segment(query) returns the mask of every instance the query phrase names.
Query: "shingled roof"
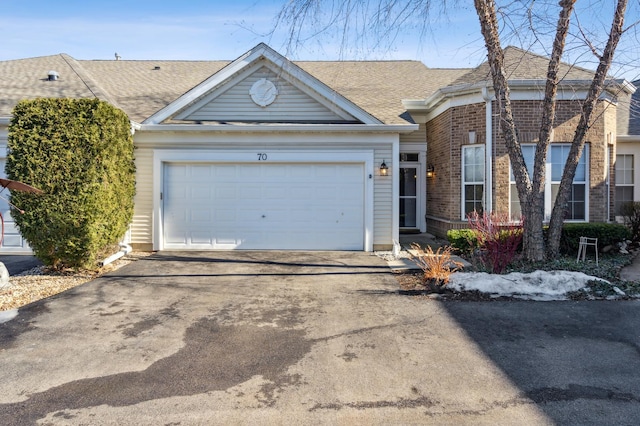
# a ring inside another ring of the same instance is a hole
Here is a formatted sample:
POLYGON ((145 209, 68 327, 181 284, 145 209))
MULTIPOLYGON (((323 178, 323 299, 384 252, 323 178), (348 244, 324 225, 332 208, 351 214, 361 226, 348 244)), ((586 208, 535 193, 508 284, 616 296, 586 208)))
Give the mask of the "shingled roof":
MULTIPOLYGON (((231 61, 136 61, 76 60, 65 54, 0 62, 0 116, 9 117, 12 109, 20 99, 42 97, 66 97, 75 98, 96 97, 110 102, 125 111, 133 121, 141 122, 226 66, 231 61), (60 76, 58 81, 48 81, 47 75, 50 70, 55 70, 60 76)), ((387 124, 407 124, 408 117, 401 118, 405 111, 400 100, 406 98, 425 98, 469 70, 461 69, 431 69, 417 61, 310 61, 295 63, 300 67, 363 109, 387 124)))
MULTIPOLYGON (((549 62, 549 58, 531 53, 527 51, 513 46, 510 46, 504 49, 504 63, 506 75, 509 80, 540 80, 545 81, 549 62)), ((491 71, 488 62, 484 62, 479 66, 461 76, 450 84, 451 86, 460 85, 471 85, 487 81, 491 82, 491 71)), ((592 81, 595 72, 565 63, 561 63, 559 67, 559 75, 562 80, 581 80, 592 81)))
MULTIPOLYGON (((65 54, 0 62, 0 117, 9 117, 12 109, 20 99, 42 97, 68 97, 75 98, 96 97, 110 102, 122 109, 136 122, 142 122, 226 66, 230 61, 76 60, 65 54), (48 81, 47 75, 50 70, 56 71, 60 77, 58 81, 48 81)), ((473 69, 432 69, 417 61, 300 61, 295 64, 370 114, 387 124, 405 124, 412 121, 402 104, 402 99, 426 99, 445 86, 470 85, 490 80, 489 67, 486 62, 473 69)), ((545 79, 548 59, 514 47, 508 47, 505 51, 505 62, 509 78, 516 80, 545 79)), ((594 72, 562 63, 560 75, 569 80, 591 80, 594 72)))
POLYGON ((77 62, 66 54, 0 62, 0 116, 9 116, 13 108, 20 99, 31 99, 39 97, 61 97, 78 98, 95 97, 89 86, 76 71, 77 62), (48 75, 49 71, 56 71, 60 77, 58 81, 48 81, 48 75))

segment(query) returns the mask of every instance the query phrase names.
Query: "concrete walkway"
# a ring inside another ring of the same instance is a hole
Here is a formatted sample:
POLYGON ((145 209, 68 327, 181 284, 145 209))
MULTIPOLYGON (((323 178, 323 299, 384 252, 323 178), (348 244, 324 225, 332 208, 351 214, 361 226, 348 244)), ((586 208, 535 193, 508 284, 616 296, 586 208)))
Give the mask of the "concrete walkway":
MULTIPOLYGON (((416 234, 400 234, 400 252, 398 256, 394 258, 391 253, 388 256, 388 264, 392 271, 405 271, 418 270, 420 269, 415 262, 411 260, 409 253, 413 252, 411 248, 412 243, 418 243, 422 248, 431 247, 434 251, 443 246, 448 245, 448 241, 434 237, 434 236, 428 233, 418 233, 416 234)), ((462 264, 464 269, 471 266, 471 264, 459 256, 453 255, 451 259, 462 264)))

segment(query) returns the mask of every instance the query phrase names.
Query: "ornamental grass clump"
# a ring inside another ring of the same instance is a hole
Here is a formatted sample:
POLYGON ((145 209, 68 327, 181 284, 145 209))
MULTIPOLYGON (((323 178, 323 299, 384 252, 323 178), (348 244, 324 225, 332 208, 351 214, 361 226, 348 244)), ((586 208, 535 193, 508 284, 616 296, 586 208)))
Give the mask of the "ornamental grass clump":
POLYGON ((445 286, 448 284, 451 274, 463 268, 462 263, 452 259, 452 248, 449 246, 439 248, 434 252, 430 245, 423 249, 418 243, 412 243, 411 246, 412 251, 410 253, 411 258, 423 272, 423 283, 427 286, 437 289, 445 286))

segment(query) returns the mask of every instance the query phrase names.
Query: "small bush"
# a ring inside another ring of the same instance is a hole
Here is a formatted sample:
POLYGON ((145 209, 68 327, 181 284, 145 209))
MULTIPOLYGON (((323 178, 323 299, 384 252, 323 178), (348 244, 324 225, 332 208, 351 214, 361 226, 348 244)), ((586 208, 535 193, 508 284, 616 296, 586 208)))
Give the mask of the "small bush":
POLYGON ((125 233, 132 218, 135 181, 134 150, 129 120, 125 113, 109 104, 95 99, 36 99, 20 101, 14 109, 8 136, 7 177, 33 185, 45 192, 41 195, 12 191, 11 202, 26 212, 22 215, 12 209, 12 214, 21 233, 34 251, 35 255, 47 265, 57 268, 94 267, 97 259, 120 241, 125 233))
POLYGON ((631 232, 627 227, 621 224, 609 223, 565 223, 563 226, 560 243, 561 251, 568 254, 573 254, 577 253, 579 246, 579 238, 582 236, 594 238, 598 238, 598 248, 601 249, 606 246, 610 245, 614 245, 631 237, 631 232))
POLYGON ((438 248, 436 252, 428 245, 425 250, 418 243, 412 243, 411 247, 414 253, 410 253, 411 257, 423 272, 423 281, 428 285, 435 288, 442 288, 448 284, 451 274, 459 270, 463 267, 462 263, 455 261, 451 258, 451 247, 447 246, 438 248))
POLYGON ((458 252, 465 254, 470 254, 478 248, 478 241, 474 232, 470 229, 452 229, 447 232, 447 238, 452 248, 458 252))
POLYGON ((493 213, 489 214, 485 213, 481 216, 474 212, 468 218, 470 226, 476 237, 480 250, 480 261, 494 273, 503 273, 506 268, 515 258, 521 247, 523 236, 522 222, 514 222, 510 220, 508 214, 503 214, 493 213))
POLYGON ((625 225, 629 228, 631 235, 631 240, 635 242, 640 240, 640 202, 628 202, 622 204, 620 212, 623 217, 625 225))

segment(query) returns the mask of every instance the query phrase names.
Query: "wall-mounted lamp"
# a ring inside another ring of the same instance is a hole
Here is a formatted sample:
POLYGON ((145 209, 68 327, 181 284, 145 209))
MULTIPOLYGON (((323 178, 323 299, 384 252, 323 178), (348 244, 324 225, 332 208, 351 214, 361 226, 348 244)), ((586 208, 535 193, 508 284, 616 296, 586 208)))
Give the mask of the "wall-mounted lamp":
POLYGON ((385 162, 385 160, 384 159, 380 166, 380 175, 383 176, 387 176, 388 174, 388 167, 385 162))
POLYGON ((435 173, 434 166, 430 164, 430 165, 427 166, 426 174, 427 178, 431 178, 435 176, 435 173))

